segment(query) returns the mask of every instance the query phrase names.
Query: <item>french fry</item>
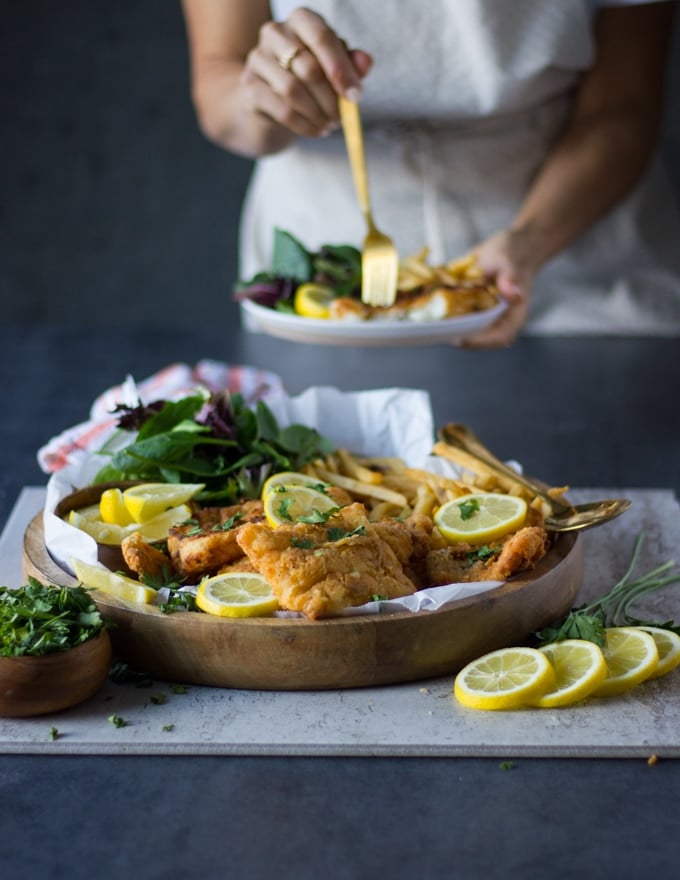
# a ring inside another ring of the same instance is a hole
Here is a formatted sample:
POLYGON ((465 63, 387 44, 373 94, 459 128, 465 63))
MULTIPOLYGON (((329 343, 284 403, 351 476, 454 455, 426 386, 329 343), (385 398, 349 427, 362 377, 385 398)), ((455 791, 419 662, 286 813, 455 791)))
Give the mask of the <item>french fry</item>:
POLYGON ((350 453, 345 449, 337 449, 336 454, 339 461, 341 471, 346 475, 365 483, 374 484, 378 484, 382 482, 383 478, 383 474, 379 471, 371 469, 363 465, 350 453))
POLYGON ((366 497, 376 498, 380 500, 387 501, 402 508, 407 506, 408 502, 406 497, 403 494, 395 492, 382 486, 364 483, 353 478, 342 475, 319 467, 317 469, 320 477, 328 482, 345 489, 350 493, 366 497))

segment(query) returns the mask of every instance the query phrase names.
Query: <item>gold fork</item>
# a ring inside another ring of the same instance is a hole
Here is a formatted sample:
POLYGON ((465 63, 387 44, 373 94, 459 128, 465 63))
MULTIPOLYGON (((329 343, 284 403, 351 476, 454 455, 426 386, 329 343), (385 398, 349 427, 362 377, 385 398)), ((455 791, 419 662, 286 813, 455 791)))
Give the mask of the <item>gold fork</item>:
POLYGON ((363 302, 373 306, 384 307, 392 305, 396 298, 399 261, 397 250, 392 240, 376 228, 372 215, 370 201, 361 121, 358 104, 339 97, 339 109, 349 160, 353 175, 359 205, 367 226, 367 233, 363 243, 362 254, 362 288, 361 297, 363 302))

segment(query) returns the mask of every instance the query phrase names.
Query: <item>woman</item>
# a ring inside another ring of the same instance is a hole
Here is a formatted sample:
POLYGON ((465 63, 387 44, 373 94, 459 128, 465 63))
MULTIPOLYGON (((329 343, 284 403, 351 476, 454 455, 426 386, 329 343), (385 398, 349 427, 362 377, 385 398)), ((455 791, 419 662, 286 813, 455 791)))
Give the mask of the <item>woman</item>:
POLYGON ((475 248, 482 268, 495 280, 510 307, 497 323, 470 342, 479 346, 509 345, 523 329, 535 333, 680 334, 680 264, 676 256, 680 219, 654 155, 662 117, 665 64, 675 4, 670 0, 430 0, 427 4, 389 0, 319 0, 302 9, 285 0, 183 0, 191 54, 193 98, 202 129, 217 145, 258 160, 246 202, 242 227, 242 277, 267 267, 273 227, 286 228, 306 244, 360 242, 364 232, 338 123, 337 94, 361 100, 372 199, 379 225, 395 238, 400 254, 415 253, 428 244, 432 262, 448 260, 475 248))

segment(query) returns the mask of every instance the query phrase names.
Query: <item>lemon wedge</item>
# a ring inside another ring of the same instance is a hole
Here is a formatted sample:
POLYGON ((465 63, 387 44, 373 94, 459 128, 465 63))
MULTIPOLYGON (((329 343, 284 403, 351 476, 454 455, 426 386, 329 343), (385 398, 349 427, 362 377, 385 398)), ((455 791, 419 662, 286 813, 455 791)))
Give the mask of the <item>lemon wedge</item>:
POLYGON ((204 488, 206 484, 172 483, 144 483, 125 489, 122 494, 126 508, 134 521, 138 523, 143 523, 172 507, 187 503, 204 488))
POLYGON ((330 304, 335 297, 332 288, 322 284, 314 283, 304 283, 297 288, 294 298, 294 309, 297 314, 307 318, 326 319, 330 318, 330 304))
POLYGON ((196 597, 196 605, 206 613, 223 617, 240 617, 261 616, 270 614, 278 608, 278 601, 274 595, 271 586, 261 574, 249 572, 228 572, 204 579, 199 586, 196 597))
POLYGON ((170 528, 192 518, 192 509, 186 504, 180 504, 169 509, 142 523, 135 524, 133 530, 139 532, 145 540, 149 542, 162 540, 166 539, 170 528))
POLYGON ((99 509, 101 520, 105 523, 126 526, 130 524, 134 521, 125 504, 122 491, 118 488, 110 488, 103 491, 100 498, 99 509))
POLYGON ((111 523, 106 523, 99 518, 99 508, 97 504, 97 518, 92 517, 89 513, 84 513, 78 510, 73 510, 69 513, 68 520, 69 525, 79 529, 92 537, 98 544, 113 545, 119 545, 126 536, 136 529, 137 525, 122 526, 111 523))
POLYGON ((640 625, 635 628, 641 629, 652 636, 656 644, 659 657, 657 667, 648 678, 657 678, 665 675, 680 664, 680 636, 673 631, 661 627, 657 627, 649 625, 640 625))
POLYGON ((76 576, 85 587, 95 588, 124 600, 134 603, 152 604, 156 597, 156 591, 130 578, 113 572, 100 565, 94 565, 78 559, 72 559, 71 564, 76 576))
POLYGON ((519 528, 524 524, 527 513, 527 504, 523 499, 517 496, 494 493, 477 493, 463 496, 445 503, 435 512, 434 523, 447 541, 456 542, 482 543, 499 538, 519 528))
POLYGON ((544 708, 551 708, 570 705, 584 699, 596 690, 606 678, 608 673, 605 657, 598 645, 591 641, 579 639, 567 639, 538 648, 549 660, 555 672, 555 686, 534 701, 534 705, 544 708))
POLYGON ((521 646, 500 649, 488 653, 466 665, 455 678, 454 695, 460 703, 469 708, 485 710, 497 710, 515 708, 534 702, 543 694, 555 688, 556 677, 552 665, 546 655, 537 649, 521 646))
POLYGON ((261 497, 263 498, 272 491, 278 491, 281 487, 294 486, 305 486, 323 491, 331 485, 315 477, 300 472, 290 471, 276 473, 269 477, 265 482, 262 488, 261 497))
POLYGON ((338 504, 330 495, 326 494, 318 489, 302 485, 290 485, 277 487, 263 496, 263 509, 267 523, 273 528, 286 524, 290 525, 299 522, 324 522, 330 513, 338 509, 338 504))
POLYGON ((72 525, 76 525, 76 523, 83 523, 89 521, 101 521, 100 504, 93 504, 87 506, 75 509, 70 509, 67 520, 72 525))
POLYGON ((653 636, 637 627, 610 627, 605 630, 606 643, 603 651, 608 669, 608 676, 594 692, 594 696, 610 696, 620 694, 634 687, 652 675, 658 666, 658 650, 653 636))

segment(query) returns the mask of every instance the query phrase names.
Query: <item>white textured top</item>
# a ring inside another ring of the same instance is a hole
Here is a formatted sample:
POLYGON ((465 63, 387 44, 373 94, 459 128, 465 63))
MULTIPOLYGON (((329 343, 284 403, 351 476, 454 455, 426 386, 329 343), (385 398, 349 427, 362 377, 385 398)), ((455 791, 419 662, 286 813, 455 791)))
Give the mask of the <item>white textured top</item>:
MULTIPOLYGON (((585 0, 377 0, 310 0, 306 5, 321 14, 352 47, 360 47, 374 55, 375 65, 365 82, 361 104, 373 205, 378 226, 395 238, 401 255, 417 252, 427 243, 434 261, 454 258, 509 223, 565 118, 576 82, 593 61, 592 3, 585 0)), ((680 231, 680 218, 660 169, 654 165, 645 181, 626 201, 541 272, 536 282, 529 332, 542 333, 654 333, 680 335, 680 261, 676 254, 680 231)), ((248 276, 268 265, 273 226, 287 229, 312 248, 326 242, 360 244, 364 234, 341 133, 324 140, 302 140, 279 155, 260 160, 251 184, 242 227, 242 276, 248 276)), ((284 18, 300 3, 278 0, 272 4, 275 18, 284 18)))

